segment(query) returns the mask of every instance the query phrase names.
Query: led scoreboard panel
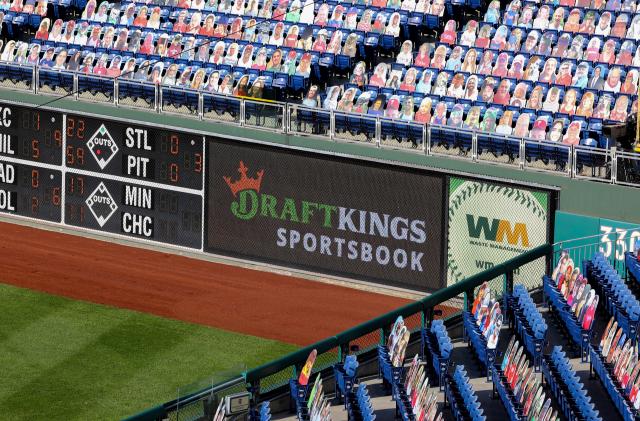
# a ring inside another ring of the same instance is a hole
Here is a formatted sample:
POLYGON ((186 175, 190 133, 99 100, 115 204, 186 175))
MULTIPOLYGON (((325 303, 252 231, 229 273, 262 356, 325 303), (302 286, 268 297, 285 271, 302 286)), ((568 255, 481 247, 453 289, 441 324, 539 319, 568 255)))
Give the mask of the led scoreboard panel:
POLYGON ((66 172, 65 222, 70 225, 177 245, 194 248, 201 248, 202 197, 196 195, 140 185, 133 180, 129 181, 106 180, 96 177, 66 172))
POLYGON ((154 182, 175 186, 196 189, 202 189, 203 153, 203 140, 201 135, 112 121, 67 114, 65 133, 66 138, 65 159, 67 167, 154 182))
POLYGON ((0 102, 0 212, 120 235, 198 249, 202 247, 203 179, 204 164, 204 138, 199 134, 81 114, 69 114, 47 109, 0 102))
POLYGON ((61 171, 37 166, 38 163, 60 165, 62 161, 62 141, 63 113, 41 110, 20 106, 0 104, 0 212, 57 222, 61 222, 61 185, 62 175, 61 171))
POLYGON ((12 162, 3 161, 0 156, 0 212, 12 214, 54 222, 61 222, 61 182, 62 176, 60 171, 12 162))
POLYGON ((18 106, 0 104, 0 157, 16 158, 36 162, 59 165, 62 161, 62 145, 63 113, 18 106))

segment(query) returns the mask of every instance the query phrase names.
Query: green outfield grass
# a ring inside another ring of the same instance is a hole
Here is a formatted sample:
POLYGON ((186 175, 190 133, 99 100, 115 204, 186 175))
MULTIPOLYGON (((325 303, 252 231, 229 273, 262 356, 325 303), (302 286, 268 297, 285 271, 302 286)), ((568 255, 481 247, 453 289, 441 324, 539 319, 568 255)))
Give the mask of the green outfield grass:
POLYGON ((146 314, 73 300, 0 284, 0 419, 14 420, 109 420, 122 418, 177 397, 178 388, 243 364, 252 367, 294 350, 295 346, 278 342, 158 317, 146 314))

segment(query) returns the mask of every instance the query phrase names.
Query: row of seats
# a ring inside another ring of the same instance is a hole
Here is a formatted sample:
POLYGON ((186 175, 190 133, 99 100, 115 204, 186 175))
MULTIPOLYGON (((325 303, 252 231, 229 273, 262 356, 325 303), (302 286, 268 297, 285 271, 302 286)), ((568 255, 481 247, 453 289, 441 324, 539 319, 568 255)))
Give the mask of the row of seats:
POLYGON ((345 406, 348 410, 350 401, 353 399, 352 393, 353 389, 357 382, 357 371, 359 364, 355 355, 348 355, 343 363, 338 363, 333 366, 335 384, 336 398, 339 400, 344 400, 345 406))
POLYGON ((619 274, 601 252, 597 252, 590 260, 585 261, 585 272, 587 276, 592 282, 593 288, 597 290, 599 296, 604 298, 604 306, 607 311, 617 321, 618 326, 622 328, 626 335, 634 341, 637 340, 638 325, 640 322, 640 302, 619 274))
MULTIPOLYGON (((570 257, 566 271, 560 270, 560 274, 556 280, 556 288, 563 297, 577 321, 584 330, 590 330, 593 324, 598 302, 599 302, 599 297, 591 287, 586 277, 581 273, 579 268, 574 266, 570 257), (573 266, 573 270, 569 269, 573 266)), ((562 261, 566 255, 564 252, 559 264, 562 268, 563 263, 562 261)))
POLYGON ((441 45, 450 47, 456 45, 467 48, 488 49, 533 55, 537 54, 572 59, 583 59, 594 62, 603 62, 611 64, 616 60, 623 64, 630 64, 630 58, 636 50, 635 42, 637 42, 640 36, 636 36, 625 38, 619 38, 583 33, 577 33, 564 31, 517 28, 510 28, 505 25, 501 25, 496 28, 490 24, 484 23, 479 25, 479 31, 472 27, 461 31, 452 31, 442 34, 439 39, 441 45))
POLYGON ((635 284, 640 283, 640 239, 636 240, 635 249, 634 251, 625 253, 625 267, 630 280, 635 284))
MULTIPOLYGON (((592 10, 598 12, 604 11, 634 13, 637 8, 635 0, 565 0, 555 1, 551 0, 537 1, 526 0, 518 3, 514 2, 510 2, 506 8, 504 15, 500 12, 501 5, 499 1, 495 0, 490 3, 487 11, 484 17, 485 21, 493 23, 499 22, 506 17, 508 21, 520 21, 520 15, 519 11, 527 6, 541 9, 545 7, 549 8, 562 7, 567 8, 576 7, 586 11, 592 10)), ((554 13, 549 13, 550 17, 554 13)))
POLYGON ((552 415, 557 412, 551 405, 550 399, 546 397, 542 386, 538 377, 530 365, 523 348, 513 335, 508 345, 501 363, 492 365, 491 370, 494 395, 496 391, 502 402, 510 421, 517 421, 537 419, 557 419, 552 415))
POLYGON ((361 6, 352 6, 347 9, 341 4, 334 5, 331 14, 327 3, 316 3, 316 10, 313 4, 303 5, 294 1, 287 7, 275 9, 271 16, 261 16, 249 11, 240 14, 219 11, 215 14, 210 12, 205 14, 198 10, 178 9, 164 6, 137 6, 130 4, 112 8, 109 17, 106 21, 88 18, 83 13, 82 18, 90 22, 95 22, 140 27, 211 36, 224 36, 228 30, 227 25, 231 26, 230 33, 234 34, 241 30, 244 22, 257 21, 262 23, 264 19, 269 19, 290 25, 296 24, 349 30, 356 31, 383 33, 396 36, 400 35, 398 24, 421 24, 425 15, 418 13, 399 12, 392 9, 384 9, 378 10, 361 6))
POLYGON ((590 355, 592 368, 604 386, 620 414, 625 421, 636 420, 640 415, 640 400, 638 372, 635 368, 638 363, 638 357, 631 339, 627 337, 622 328, 618 327, 616 322, 612 319, 604 331, 599 346, 591 346, 590 355))
POLYGON ((352 406, 348 412, 349 416, 349 420, 364 421, 374 421, 376 417, 370 397, 366 384, 362 383, 356 388, 355 400, 357 404, 357 411, 356 413, 352 406))
POLYGON ((252 412, 252 421, 271 421, 272 417, 270 405, 270 401, 265 401, 257 406, 257 409, 252 412))
MULTIPOLYGON (((553 314, 561 321, 561 328, 565 331, 567 335, 580 350, 580 355, 583 362, 587 362, 589 358, 589 344, 591 340, 591 329, 593 325, 593 317, 585 323, 584 315, 582 319, 577 317, 571 305, 568 304, 563 291, 566 291, 567 297, 572 297, 573 288, 558 289, 557 283, 550 277, 545 275, 543 278, 543 289, 544 297, 548 305, 549 311, 553 310, 553 314)), ((575 282, 576 286, 583 282, 575 282)))
MULTIPOLYGON (((525 158, 528 163, 539 162, 547 166, 555 166, 556 171, 566 172, 566 166, 571 154, 570 145, 550 142, 527 141, 525 148, 525 158)), ((472 147, 472 131, 450 129, 445 126, 432 125, 429 129, 431 146, 444 148, 453 152, 457 150, 459 154, 468 154, 472 147)), ((518 138, 497 136, 490 132, 477 132, 478 155, 492 154, 496 157, 505 156, 512 162, 520 157, 520 148, 521 142, 518 138)), ((397 120, 391 120, 381 119, 381 137, 395 139, 399 142, 413 143, 413 147, 421 146, 424 137, 423 128, 419 125, 397 120)), ((335 132, 356 135, 364 134, 369 141, 375 138, 377 132, 375 120, 369 117, 361 117, 357 114, 348 114, 334 113, 335 132)), ((309 109, 302 108, 297 110, 295 118, 299 130, 312 133, 326 135, 330 127, 330 117, 326 112, 319 113, 309 109)), ((578 152, 576 164, 579 169, 586 165, 593 168, 603 165, 600 160, 588 153, 578 152)), ((589 138, 580 141, 580 145, 587 147, 595 147, 599 144, 593 139, 589 138)), ((566 123, 561 122, 554 122, 555 132, 561 133, 557 139, 562 139, 562 128, 566 123)), ((602 143, 601 147, 606 148, 608 143, 602 143)), ((507 111, 510 115, 514 116, 512 111, 507 111)), ((500 125, 501 129, 508 126, 500 125)), ((556 138, 555 133, 552 138, 556 138)))
POLYGON ((550 354, 544 356, 542 364, 542 371, 545 379, 550 388, 551 392, 555 397, 563 414, 569 419, 578 419, 588 421, 601 421, 601 417, 587 394, 579 377, 573 369, 567 356, 562 350, 560 346, 555 346, 550 354))
POLYGON ((507 295, 505 299, 507 303, 508 314, 513 314, 514 318, 515 330, 528 352, 533 358, 534 368, 539 369, 541 361, 543 348, 548 328, 547 325, 528 292, 527 288, 522 283, 514 286, 512 295, 507 295))
POLYGON ((274 23, 274 34, 269 34, 269 24, 265 23, 266 32, 256 32, 256 26, 251 26, 251 30, 244 33, 238 33, 238 37, 222 36, 223 37, 189 36, 178 33, 170 33, 159 31, 142 31, 125 27, 115 28, 111 26, 102 27, 95 25, 90 27, 81 22, 70 32, 60 36, 45 33, 37 33, 36 40, 47 41, 46 45, 59 46, 84 46, 93 47, 106 52, 128 52, 174 58, 184 55, 188 58, 206 62, 226 57, 238 61, 241 57, 241 51, 247 44, 274 50, 281 47, 323 54, 343 54, 352 58, 359 54, 365 54, 365 47, 375 48, 379 43, 380 37, 374 34, 366 35, 360 32, 351 32, 344 30, 332 30, 304 28, 294 25, 286 32, 281 23, 274 23))
POLYGON ((403 350, 399 346, 400 330, 404 336, 407 330, 403 319, 400 315, 394 324, 386 345, 378 345, 378 365, 379 375, 383 380, 383 384, 387 387, 393 388, 393 385, 397 384, 404 375, 404 357, 408 343, 404 343, 403 350))
POLYGON ((474 298, 474 304, 471 310, 463 312, 463 334, 464 338, 472 348, 482 365, 486 367, 487 379, 490 379, 490 371, 496 356, 496 351, 499 335, 503 322, 503 318, 499 302, 492 295, 488 285, 486 282, 480 287, 478 295, 474 298))
MULTIPOLYGON (((635 404, 636 400, 631 400, 620 391, 621 387, 611 372, 610 364, 606 364, 603 360, 601 355, 593 346, 590 351, 590 356, 591 366, 596 375, 600 380, 615 406, 624 421, 635 421, 639 415, 635 404)), ((634 398, 639 395, 636 389, 634 398)))
MULTIPOLYGON (((550 115, 558 113, 568 116, 576 115, 588 118, 610 119, 616 121, 625 121, 637 98, 632 90, 638 75, 636 70, 626 78, 630 88, 618 93, 577 88, 568 88, 558 85, 549 86, 542 83, 520 82, 507 78, 498 78, 473 75, 467 76, 462 73, 455 74, 445 71, 440 71, 434 81, 435 73, 427 69, 421 74, 410 68, 402 78, 402 72, 393 72, 386 84, 375 85, 370 83, 378 78, 375 72, 370 78, 366 76, 362 79, 371 82, 362 86, 350 82, 345 85, 345 93, 351 87, 368 93, 370 97, 380 93, 392 95, 417 96, 419 100, 427 95, 435 99, 463 104, 475 104, 488 107, 493 105, 514 110, 527 109, 534 113, 541 111, 550 115)), ((335 94, 327 90, 327 97, 331 101, 339 102, 339 98, 335 98, 335 94)), ((383 75, 379 80, 384 80, 384 70, 383 75)), ((331 103, 324 108, 330 108, 331 103)))
MULTIPOLYGON (((143 1, 134 1, 133 3, 151 7, 156 6, 173 8, 174 10, 189 9, 200 11, 229 13, 239 15, 268 18, 272 17, 276 11, 286 12, 297 7, 305 10, 309 5, 313 12, 306 11, 300 15, 300 22, 311 23, 322 7, 328 9, 319 13, 329 15, 329 9, 334 9, 339 5, 343 7, 343 13, 354 8, 360 11, 365 8, 375 11, 384 11, 391 12, 398 11, 405 13, 431 14, 442 17, 445 1, 439 0, 368 0, 355 3, 350 1, 332 0, 316 3, 310 0, 286 2, 278 2, 275 6, 273 0, 247 0, 231 2, 226 0, 206 2, 202 0, 153 0, 149 2, 143 1)), ((95 13, 95 5, 89 13, 83 12, 83 16, 93 17, 95 13)), ((125 0, 124 5, 131 3, 125 0)), ((104 12, 99 17, 103 18, 104 12)))
POLYGON ((457 365, 452 375, 447 376, 445 394, 450 403, 452 412, 456 421, 463 421, 467 420, 476 421, 485 421, 486 419, 477 396, 473 388, 470 383, 470 380, 463 366, 457 365))
POLYGON ((421 333, 422 347, 422 353, 429 361, 433 369, 435 384, 439 385, 441 389, 444 385, 444 378, 446 374, 453 348, 453 345, 442 320, 434 320, 429 328, 423 329, 421 333))
POLYGON ((491 23, 512 26, 519 26, 527 28, 536 27, 542 29, 564 30, 574 32, 579 31, 581 26, 587 25, 591 26, 594 33, 607 36, 624 36, 628 27, 630 20, 634 17, 635 11, 623 10, 619 3, 617 7, 607 10, 581 5, 569 5, 557 4, 552 10, 548 4, 540 6, 532 2, 522 2, 518 0, 512 0, 506 7, 504 12, 501 16, 499 2, 492 2, 485 13, 484 20, 491 23))
MULTIPOLYGON (((158 84, 168 87, 175 87, 211 93, 259 98, 275 96, 272 94, 264 95, 265 91, 293 89, 303 90, 306 83, 305 77, 299 75, 290 77, 286 74, 263 71, 238 71, 230 72, 224 68, 202 68, 173 63, 165 67, 163 63, 156 63, 152 68, 149 62, 140 62, 135 68, 121 65, 114 59, 108 65, 108 59, 104 57, 95 58, 89 54, 82 61, 76 71, 82 74, 93 76, 120 77, 121 86, 129 81, 141 83, 158 84)), ((67 87, 65 82, 61 83, 61 77, 66 75, 58 72, 63 66, 55 65, 51 67, 52 72, 40 71, 40 82, 53 88, 57 86, 67 87)), ((66 74, 68 83, 71 83, 71 74, 66 74)), ((197 101, 191 104, 197 108, 197 101)), ((43 70, 50 66, 42 66, 43 70)), ((193 101, 197 100, 196 94, 193 101)))
MULTIPOLYGON (((295 50, 290 50, 285 53, 279 48, 272 52, 270 59, 266 62, 268 52, 262 49, 256 53, 256 61, 249 67, 224 63, 207 63, 178 59, 166 59, 154 62, 144 57, 102 53, 98 53, 92 48, 83 48, 82 50, 47 47, 44 52, 39 52, 42 48, 35 43, 28 55, 20 55, 11 60, 3 61, 31 65, 38 64, 44 68, 54 68, 59 70, 78 71, 84 73, 93 72, 99 76, 119 77, 131 79, 137 79, 136 74, 140 71, 145 71, 145 75, 153 69, 159 69, 162 77, 163 69, 174 69, 179 72, 188 67, 192 69, 202 68, 209 74, 215 70, 224 70, 239 77, 245 73, 258 74, 263 71, 275 73, 284 73, 289 76, 299 76, 306 79, 311 75, 314 57, 308 53, 300 53, 295 50), (92 70, 97 66, 100 71, 92 70), (103 69, 111 69, 114 71, 110 72, 103 69)), ((164 83, 161 79, 155 83, 164 83)))
MULTIPOLYGON (((270 17, 255 17, 254 13, 242 14, 226 12, 210 13, 204 16, 200 10, 190 12, 185 9, 180 10, 157 6, 149 8, 145 5, 137 7, 133 6, 122 10, 116 7, 111 8, 110 18, 106 20, 88 18, 85 13, 81 17, 89 23, 106 23, 111 25, 144 28, 206 36, 240 38, 244 28, 250 28, 256 25, 264 29, 265 18, 280 24, 280 28, 286 30, 292 26, 344 29, 354 31, 370 32, 398 37, 401 33, 401 26, 410 23, 419 26, 423 24, 424 15, 413 13, 411 17, 409 13, 390 10, 377 10, 353 7, 347 10, 341 5, 336 5, 330 17, 328 3, 321 4, 315 12, 313 8, 313 3, 303 6, 294 1, 287 12, 286 3, 283 10, 276 9, 270 17), (313 19, 301 19, 301 14, 308 12, 313 19)), ((60 35, 62 27, 58 27, 54 32, 56 36, 60 35)), ((272 23, 270 30, 274 34, 275 28, 272 23)))
POLYGON ((32 14, 42 16, 46 16, 48 7, 48 0, 27 0, 26 3, 22 0, 13 0, 9 5, 8 1, 2 3, 0 10, 31 15, 32 14))
POLYGON ((413 421, 424 420, 431 421, 442 420, 442 413, 438 411, 437 392, 430 390, 429 379, 423 369, 422 363, 416 354, 409 367, 404 381, 398 381, 393 386, 393 397, 396 403, 396 414, 404 421, 413 421))
POLYGON ((584 41, 574 40, 570 50, 560 46, 551 50, 550 46, 542 51, 537 49, 532 52, 507 51, 503 48, 494 48, 468 47, 460 45, 450 46, 441 43, 435 44, 422 43, 417 52, 413 52, 411 41, 404 41, 395 61, 405 67, 430 68, 440 70, 459 71, 465 73, 489 76, 489 75, 522 79, 533 82, 556 83, 561 85, 603 89, 610 69, 618 67, 620 73, 626 73, 640 66, 640 49, 631 41, 626 41, 621 45, 614 40, 607 40, 600 53, 600 39, 596 37, 595 46, 589 49, 589 54, 584 55, 584 41), (597 80, 589 84, 597 68, 598 69, 597 80), (568 54, 575 49, 579 54, 568 54))
POLYGON ((309 384, 303 385, 299 384, 298 378, 293 378, 289 380, 290 396, 294 406, 298 420, 303 420, 308 414, 308 408, 307 404, 308 394, 310 388, 309 384))
MULTIPOLYGON (((322 42, 321 35, 325 38, 336 33, 345 37, 351 33, 359 36, 359 40, 364 40, 364 36, 376 38, 380 35, 399 37, 399 28, 396 23, 394 26, 381 24, 369 27, 365 25, 360 29, 325 27, 320 25, 283 22, 275 19, 265 20, 258 20, 251 18, 227 15, 217 16, 209 15, 201 26, 198 22, 199 18, 184 29, 179 23, 167 23, 158 28, 140 25, 104 24, 83 20, 67 22, 63 33, 62 28, 62 22, 58 19, 48 33, 49 23, 45 18, 35 36, 40 39, 50 39, 56 41, 71 42, 71 39, 84 36, 89 28, 104 27, 109 36, 126 34, 130 31, 137 31, 151 32, 173 36, 185 36, 189 35, 201 39, 217 38, 221 39, 253 41, 272 44, 278 46, 290 43, 304 42, 311 45, 314 40, 319 46, 322 42), (209 28, 215 20, 217 22, 215 28, 209 28)), ((397 22, 396 13, 392 17, 392 23, 397 22)), ((384 17, 380 17, 378 21, 383 21, 384 17)))
POLYGON ((531 138, 535 140, 546 140, 571 144, 580 144, 582 135, 588 135, 587 130, 601 131, 602 119, 597 126, 587 126, 586 118, 577 116, 571 118, 565 114, 546 113, 530 110, 516 111, 493 105, 472 105, 465 103, 456 104, 453 100, 438 101, 432 97, 422 97, 415 95, 393 95, 382 93, 374 96, 369 92, 360 93, 354 88, 350 88, 342 94, 339 100, 335 100, 338 96, 335 90, 340 88, 329 88, 329 95, 335 94, 334 99, 329 96, 323 100, 316 94, 318 90, 312 86, 310 92, 302 103, 307 107, 317 107, 321 100, 325 110, 335 110, 341 112, 361 113, 376 117, 382 117, 410 122, 423 123, 475 130, 520 138, 531 138))
MULTIPOLYGON (((283 57, 277 53, 277 49, 268 49, 262 54, 256 53, 257 47, 250 44, 241 45, 241 41, 234 44, 237 40, 233 40, 234 34, 225 42, 221 42, 214 46, 213 51, 209 46, 197 45, 195 38, 179 34, 177 38, 174 37, 173 42, 169 42, 169 36, 163 38, 156 33, 151 32, 151 36, 148 45, 152 46, 149 56, 153 60, 157 54, 159 44, 161 53, 166 54, 170 49, 174 55, 180 55, 179 60, 185 60, 182 62, 157 64, 155 68, 145 74, 145 69, 149 67, 144 61, 146 58, 136 56, 134 63, 127 57, 127 62, 123 64, 124 57, 118 58, 118 54, 111 57, 107 56, 106 59, 110 62, 103 64, 99 62, 101 58, 104 63, 103 55, 98 58, 90 56, 90 53, 86 53, 82 58, 88 61, 95 60, 95 65, 91 66, 85 66, 83 70, 89 70, 94 71, 95 67, 99 68, 97 74, 107 74, 120 75, 124 74, 133 75, 132 79, 136 80, 136 74, 140 78, 146 77, 145 81, 153 83, 163 83, 166 78, 169 86, 177 86, 192 89, 199 89, 202 87, 210 87, 209 92, 221 92, 227 94, 233 94, 237 92, 243 92, 244 86, 251 86, 252 82, 260 80, 259 87, 265 86, 272 87, 274 82, 283 78, 279 74, 285 73, 287 91, 291 90, 298 92, 305 87, 306 81, 295 78, 298 77, 304 77, 312 75, 316 77, 323 75, 317 68, 325 63, 327 68, 335 67, 348 68, 351 63, 348 59, 357 54, 363 55, 361 51, 357 53, 344 51, 347 46, 359 43, 346 41, 353 35, 342 31, 334 31, 330 39, 327 40, 329 45, 339 46, 336 56, 329 61, 320 61, 326 58, 320 55, 305 56, 305 53, 299 49, 280 50, 287 58, 283 57), (201 59, 196 61, 204 63, 202 59, 207 57, 207 52, 210 60, 213 56, 215 61, 219 63, 211 63, 216 65, 231 66, 233 71, 227 70, 224 75, 204 66, 188 66, 190 60, 201 59), (234 67, 240 67, 238 63, 246 66, 250 63, 253 70, 259 70, 259 73, 236 71, 234 67), (268 74, 265 79, 262 79, 262 70, 275 72, 271 80, 268 74), (343 62, 340 66, 336 66, 337 62, 337 56, 346 56, 347 60, 343 62), (224 89, 215 91, 215 83, 209 83, 210 80, 215 81, 218 77, 218 85, 224 89), (275 56, 267 63, 266 57, 271 53, 275 56), (332 40, 343 37, 339 42, 332 40), (255 65, 256 61, 260 62, 257 69, 255 65), (272 66, 270 62, 275 62, 276 66, 272 66), (258 68, 264 64, 264 69, 258 68), (187 77, 182 77, 184 73, 187 77), (344 46, 341 44, 344 40, 344 46), (175 80, 175 84, 171 84, 175 80), (290 51, 295 50, 295 53, 290 51)), ((558 125, 562 124, 560 118, 565 118, 564 114, 568 117, 574 111, 581 111, 582 117, 586 119, 590 117, 593 113, 589 113, 589 109, 597 102, 602 102, 602 112, 595 115, 609 118, 613 112, 613 117, 625 118, 631 107, 631 100, 628 98, 621 99, 599 98, 594 95, 589 106, 590 96, 577 90, 573 106, 570 105, 570 99, 564 100, 566 98, 571 98, 574 94, 570 92, 565 93, 559 89, 558 92, 558 101, 563 100, 568 105, 562 110, 560 110, 560 104, 558 104, 558 111, 561 115, 541 116, 529 113, 525 117, 518 113, 515 114, 504 111, 516 111, 514 110, 503 110, 503 113, 498 107, 496 114, 496 118, 492 124, 493 111, 490 114, 485 127, 490 128, 494 123, 496 128, 501 125, 496 122, 504 116, 505 124, 502 125, 505 132, 513 133, 514 129, 518 128, 516 135, 525 136, 529 136, 534 129, 536 137, 544 139, 548 137, 556 140, 565 139, 567 143, 578 144, 582 141, 588 139, 589 133, 580 133, 584 129, 592 129, 589 127, 583 127, 584 120, 570 121, 571 124, 568 124, 567 133, 557 134, 557 130, 551 130, 554 120, 558 125), (510 118, 520 120, 521 124, 506 121, 510 118), (585 102, 584 108, 578 102, 585 102), (613 111, 605 109, 613 107, 613 111), (561 111, 568 111, 563 114, 561 111), (586 99, 582 100, 585 95, 586 99), (613 105, 617 102, 617 106, 613 105)), ((352 10, 335 3, 310 6, 310 3, 301 4, 295 7, 293 3, 285 5, 285 12, 294 12, 295 13, 289 16, 285 13, 281 22, 276 19, 272 19, 268 24, 269 36, 269 40, 275 35, 277 44, 282 40, 283 46, 287 38, 298 47, 298 42, 303 39, 300 33, 296 34, 294 22, 299 22, 298 30, 311 19, 307 11, 308 16, 304 19, 300 16, 295 16, 298 7, 302 8, 300 15, 305 13, 304 7, 314 7, 312 14, 314 22, 319 16, 323 19, 326 14, 327 20, 327 26, 334 26, 342 27, 349 21, 348 25, 352 25, 351 19, 355 18, 357 22, 364 17, 367 11, 365 7, 357 7, 352 10), (330 20, 334 20, 336 24, 341 23, 341 25, 329 25, 330 20)), ((114 24, 135 25, 134 21, 138 18, 140 13, 142 13, 142 6, 134 5, 132 3, 124 4, 119 7, 111 5, 105 5, 105 7, 96 7, 95 2, 89 2, 83 17, 88 21, 81 22, 77 22, 73 25, 67 22, 66 31, 70 34, 66 39, 70 39, 72 33, 74 42, 78 34, 78 28, 86 27, 88 31, 90 22, 106 23, 111 22, 114 24), (129 23, 130 18, 134 19, 129 23)), ((159 20, 161 24, 171 24, 171 30, 176 29, 182 31, 195 20, 202 29, 205 19, 200 11, 186 10, 188 8, 204 10, 204 7, 190 7, 194 5, 181 4, 177 7, 182 7, 182 10, 177 9, 172 5, 166 6, 158 6, 160 15, 159 20)), ((246 15, 245 10, 254 10, 255 6, 249 2, 236 6, 233 4, 223 5, 222 8, 216 6, 215 12, 221 16, 213 15, 209 22, 213 25, 215 32, 215 24, 222 25, 230 29, 235 35, 234 24, 239 28, 246 27, 248 21, 239 15, 246 15), (236 12, 232 11, 232 7, 236 7, 236 12)), ((466 104, 454 109, 455 105, 449 107, 449 102, 441 105, 437 104, 433 109, 441 109, 446 105, 445 114, 451 113, 452 118, 445 117, 445 121, 439 124, 444 124, 450 121, 456 127, 465 127, 465 121, 466 119, 468 128, 480 129, 482 123, 474 117, 480 113, 492 107, 482 108, 474 108, 466 104)), ((412 115, 424 116, 427 102, 425 101, 422 113, 419 108, 421 108, 415 100, 405 99, 405 97, 398 97, 399 101, 391 95, 385 95, 386 103, 391 104, 388 108, 390 117, 397 116, 402 116, 403 119, 409 120, 412 115), (395 103, 407 103, 402 108, 404 112, 400 112, 400 106, 394 107, 395 103)), ((100 39, 100 46, 95 49, 97 54, 99 48, 114 47, 118 42, 118 38, 116 35, 116 28, 112 28, 104 29, 98 26, 98 34, 93 39, 100 39), (102 40, 106 40, 107 44, 102 44, 102 40), (103 32, 113 31, 108 34, 103 32)), ((534 86, 513 84, 509 81, 502 85, 512 85, 507 87, 509 91, 513 90, 514 102, 510 97, 508 101, 504 106, 497 101, 494 104, 504 108, 512 106, 511 102, 516 103, 523 100, 518 97, 524 92, 524 106, 528 100, 526 96, 526 91, 530 89, 533 93, 534 86)), ((412 17, 412 13, 406 8, 397 12, 390 10, 378 10, 383 17, 386 14, 390 21, 398 20, 392 16, 400 16, 400 23, 407 19, 406 22, 412 17), (399 15, 394 15, 394 13, 399 13, 399 15)), ((347 94, 348 88, 345 92, 347 98, 340 98, 340 103, 345 106, 339 109, 342 111, 350 111, 357 106, 355 94, 347 94)), ((125 49, 129 52, 134 30, 124 27, 120 32, 127 31, 121 37, 120 49, 125 49)), ((52 42, 56 43, 61 41, 56 41, 57 37, 63 38, 63 23, 52 25, 54 26, 48 34, 49 39, 53 33, 54 35, 52 42)), ((367 112, 371 111, 371 114, 380 113, 380 108, 376 109, 376 105, 378 96, 374 98, 372 94, 366 102, 367 112)), ((317 31, 315 35, 322 31, 321 24, 309 25, 311 30, 310 38, 313 44, 315 41, 313 37, 313 31, 317 31)), ((139 50, 145 45, 145 40, 150 38, 146 35, 144 40, 142 37, 144 33, 140 33, 139 41, 137 42, 140 47, 133 47, 139 50)), ((410 69, 403 74, 403 79, 411 79, 411 74, 415 72, 410 69)), ((276 10, 280 5, 268 4, 264 7, 276 10)), ((330 106, 334 103, 334 93, 332 91, 328 102, 330 106)), ((453 81, 455 79, 458 85, 460 77, 456 75, 449 75, 453 81)), ((420 84, 414 77, 415 89, 417 91, 420 84)), ((452 92, 455 96, 461 90, 457 87, 452 92)), ((436 118, 436 120, 442 119, 441 114, 436 117, 431 115, 430 119, 436 118)), ((63 56, 70 53, 61 51, 57 52, 63 56)), ((634 72, 626 78, 632 81, 634 72)), ((147 7, 147 14, 155 7, 147 7)), ((247 18, 251 19, 253 12, 249 12, 247 18)), ((371 80, 375 81, 375 72, 371 76, 371 80)), ((464 85, 470 85, 467 80, 463 80, 464 85)), ((402 91, 399 83, 395 89, 402 91)), ((366 96, 361 98, 361 103, 365 102, 366 96)), ((456 100, 466 100, 466 98, 456 98, 453 96, 456 100)), ((425 97, 420 98, 420 106, 425 98, 425 97)), ((85 34, 87 41, 92 37, 85 34)), ((105 52, 108 52, 114 48, 107 48, 105 52)), ((411 80, 406 85, 411 88, 411 80)), ((50 60, 45 60, 45 65, 50 62, 50 60)), ((443 96, 448 96, 446 90, 443 96)), ((149 19, 145 17, 147 25, 149 19)), ((498 98, 499 101, 501 96, 496 94, 498 98)), ((335 101, 337 110, 338 101, 335 101)), ((71 63, 72 59, 66 59, 71 63)), ((397 4, 402 6, 401 1, 397 4)), ((434 86, 430 91, 436 89, 434 86)), ((69 66, 64 66, 66 70, 69 66)), ((229 35, 228 31, 224 34, 229 35)), ((479 91, 476 95, 480 96, 479 91)), ((377 88, 379 86, 371 85, 377 88)), ((321 39, 324 35, 319 36, 321 39)), ((259 6, 257 10, 261 10, 259 6)), ((201 32, 198 28, 197 32, 201 32)), ((402 51, 398 56, 402 55, 402 51)), ((499 82, 496 86, 500 86, 499 82)))

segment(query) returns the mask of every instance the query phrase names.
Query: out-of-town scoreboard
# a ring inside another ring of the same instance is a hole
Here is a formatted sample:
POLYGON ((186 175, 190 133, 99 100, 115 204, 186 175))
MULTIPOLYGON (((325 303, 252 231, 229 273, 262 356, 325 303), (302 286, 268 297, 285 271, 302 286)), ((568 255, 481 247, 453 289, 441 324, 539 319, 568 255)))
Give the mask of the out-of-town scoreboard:
POLYGON ((485 262, 493 265, 505 260, 501 251, 505 246, 500 238, 484 234, 482 241, 486 246, 477 254, 465 253, 483 232, 469 220, 498 220, 510 227, 521 223, 523 215, 529 215, 520 246, 524 250, 551 240, 551 222, 558 193, 547 188, 491 181, 434 170, 413 168, 290 148, 248 139, 235 139, 140 122, 0 101, 0 213, 103 235, 165 244, 192 250, 366 280, 431 292, 447 285, 449 273, 464 277, 461 265, 468 256, 469 275, 485 262), (527 200, 509 204, 511 219, 493 209, 475 205, 466 189, 473 192, 473 199, 482 204, 526 196, 527 200), (454 209, 467 203, 475 214, 454 209), (463 202, 450 201, 456 194, 463 195, 463 202), (457 259, 451 250, 463 253, 457 259))
POLYGON ((0 212, 116 234, 193 248, 202 248, 204 147, 204 136, 197 134, 89 116, 71 114, 10 104, 0 104, 0 212))

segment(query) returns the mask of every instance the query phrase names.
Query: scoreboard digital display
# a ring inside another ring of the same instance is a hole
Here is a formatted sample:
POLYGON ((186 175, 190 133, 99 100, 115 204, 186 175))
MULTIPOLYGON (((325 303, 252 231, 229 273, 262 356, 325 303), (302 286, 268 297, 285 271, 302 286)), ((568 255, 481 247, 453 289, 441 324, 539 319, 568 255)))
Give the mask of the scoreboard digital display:
POLYGON ((202 189, 203 155, 203 137, 195 134, 105 120, 74 115, 67 115, 65 131, 66 146, 64 151, 66 167, 118 176, 151 181, 168 185, 196 189, 202 189))
POLYGON ((62 161, 62 144, 63 114, 59 112, 54 112, 19 106, 0 104, 0 156, 8 157, 49 164, 60 165, 62 161))
POLYGON ((45 220, 56 223, 190 248, 201 249, 204 192, 203 183, 205 141, 201 134, 77 113, 69 114, 47 109, 0 102, 0 213, 45 220))
POLYGON ((66 177, 65 202, 65 222, 70 225, 193 248, 199 248, 201 244, 202 197, 197 195, 144 186, 132 181, 118 181, 67 172, 66 177))
POLYGON ((0 157, 0 212, 55 222, 61 222, 61 202, 62 198, 61 185, 62 175, 61 171, 4 161, 0 157))

